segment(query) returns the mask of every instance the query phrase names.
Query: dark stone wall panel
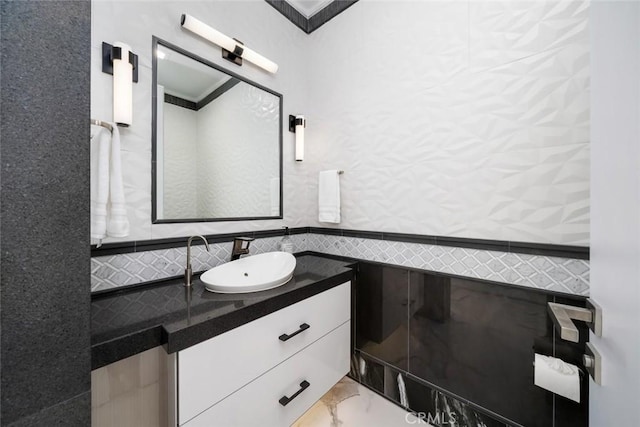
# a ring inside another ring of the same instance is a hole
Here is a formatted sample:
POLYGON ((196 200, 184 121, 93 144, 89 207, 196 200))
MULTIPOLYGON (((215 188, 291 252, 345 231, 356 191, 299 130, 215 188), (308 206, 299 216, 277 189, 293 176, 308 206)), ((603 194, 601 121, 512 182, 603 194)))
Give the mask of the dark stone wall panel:
POLYGON ((91 425, 91 415, 88 409, 91 404, 91 396, 90 392, 86 392, 81 395, 60 403, 24 418, 10 425, 10 427, 67 427, 72 426, 85 427, 91 425))
MULTIPOLYGON (((90 1, 11 2, 1 1, 1 39, 2 69, 0 75, 1 104, 0 109, 0 157, 2 161, 0 202, 1 268, 0 300, 1 306, 1 401, 0 424, 10 424, 88 392, 90 388, 90 282, 88 237, 89 233, 89 172, 90 50, 90 1)), ((83 415, 90 414, 87 404, 83 415)), ((48 425, 56 425, 53 418, 48 425)))

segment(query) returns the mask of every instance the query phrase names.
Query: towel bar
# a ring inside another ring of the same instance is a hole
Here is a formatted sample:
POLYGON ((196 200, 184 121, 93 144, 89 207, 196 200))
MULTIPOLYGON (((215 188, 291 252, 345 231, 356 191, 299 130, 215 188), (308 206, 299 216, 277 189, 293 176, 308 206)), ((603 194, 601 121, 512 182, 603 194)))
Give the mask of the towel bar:
POLYGON ((107 129, 111 132, 113 132, 113 128, 112 125, 106 122, 94 119, 90 119, 90 123, 91 125, 95 125, 103 127, 107 129))
POLYGON ((572 319, 584 321, 595 334, 597 336, 602 336, 602 310, 599 305, 590 299, 587 299, 587 308, 584 308, 548 302, 548 311, 557 329, 560 333, 560 338, 566 340, 577 343, 579 340, 579 335, 578 330, 573 323, 572 319))

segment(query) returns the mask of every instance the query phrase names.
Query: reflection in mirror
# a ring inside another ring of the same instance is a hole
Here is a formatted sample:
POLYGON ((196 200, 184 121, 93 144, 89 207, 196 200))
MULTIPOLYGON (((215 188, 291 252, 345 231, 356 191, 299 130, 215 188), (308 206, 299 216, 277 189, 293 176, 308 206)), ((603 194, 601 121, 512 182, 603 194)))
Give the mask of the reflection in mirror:
POLYGON ((154 53, 153 75, 154 81, 153 160, 153 223, 282 218, 282 96, 171 44, 154 37, 153 45, 154 53))

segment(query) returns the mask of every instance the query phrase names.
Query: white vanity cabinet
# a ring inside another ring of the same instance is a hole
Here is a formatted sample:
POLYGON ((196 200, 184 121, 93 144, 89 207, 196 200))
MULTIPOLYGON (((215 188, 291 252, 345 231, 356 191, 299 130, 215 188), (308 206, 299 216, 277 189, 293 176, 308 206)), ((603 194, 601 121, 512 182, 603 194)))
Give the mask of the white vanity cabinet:
POLYGON ((172 424, 182 426, 243 426, 247 425, 282 426, 290 425, 349 371, 350 341, 351 283, 345 283, 179 352, 174 359, 172 376, 175 383, 172 399, 176 409, 172 424))

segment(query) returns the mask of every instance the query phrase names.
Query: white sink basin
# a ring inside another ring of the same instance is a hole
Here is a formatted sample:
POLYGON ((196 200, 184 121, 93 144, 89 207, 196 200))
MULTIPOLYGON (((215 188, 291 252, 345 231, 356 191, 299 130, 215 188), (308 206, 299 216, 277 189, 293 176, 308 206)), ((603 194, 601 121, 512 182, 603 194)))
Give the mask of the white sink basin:
POLYGON ((292 278, 296 263, 296 259, 292 254, 285 252, 269 252, 238 259, 213 268, 202 274, 200 278, 208 291, 222 293, 246 293, 260 291, 275 288, 288 282, 292 278))

